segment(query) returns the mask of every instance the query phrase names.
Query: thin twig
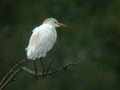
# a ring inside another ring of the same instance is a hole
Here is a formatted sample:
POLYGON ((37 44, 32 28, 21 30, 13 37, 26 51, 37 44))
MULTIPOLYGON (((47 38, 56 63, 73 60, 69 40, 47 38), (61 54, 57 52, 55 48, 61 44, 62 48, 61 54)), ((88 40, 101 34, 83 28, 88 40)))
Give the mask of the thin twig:
POLYGON ((25 62, 25 59, 24 59, 21 61, 8 71, 8 72, 3 78, 0 83, 0 87, 5 81, 14 71, 15 70, 22 64, 25 62))
POLYGON ((52 58, 46 69, 46 72, 48 72, 50 68, 50 67, 52 64, 54 60, 53 58, 52 58))
POLYGON ((10 76, 8 80, 6 80, 6 81, 0 88, 0 90, 2 90, 4 88, 13 80, 15 76, 19 74, 22 70, 23 69, 19 69, 17 70, 10 76))
POLYGON ((73 65, 81 64, 80 63, 80 61, 76 62, 74 62, 66 65, 55 70, 48 72, 49 75, 50 73, 50 75, 54 73, 59 72, 66 69, 67 68, 73 65))

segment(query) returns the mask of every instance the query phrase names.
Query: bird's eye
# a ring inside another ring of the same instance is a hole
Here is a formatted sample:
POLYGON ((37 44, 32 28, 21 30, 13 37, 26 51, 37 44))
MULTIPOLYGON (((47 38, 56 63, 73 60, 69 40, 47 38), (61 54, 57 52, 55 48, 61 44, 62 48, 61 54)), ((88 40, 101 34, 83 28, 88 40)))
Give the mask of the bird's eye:
POLYGON ((54 22, 57 23, 57 21, 54 22))

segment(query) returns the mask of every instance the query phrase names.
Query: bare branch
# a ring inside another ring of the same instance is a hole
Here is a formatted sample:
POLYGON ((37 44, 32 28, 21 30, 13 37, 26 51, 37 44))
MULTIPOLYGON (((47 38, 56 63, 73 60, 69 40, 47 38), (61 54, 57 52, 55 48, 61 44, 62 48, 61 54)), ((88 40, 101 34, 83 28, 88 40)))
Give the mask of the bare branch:
POLYGON ((0 87, 4 82, 14 71, 15 70, 22 64, 25 62, 25 59, 19 62, 19 63, 14 66, 13 65, 13 69, 12 67, 8 72, 3 78, 0 83, 0 87))
POLYGON ((51 74, 62 71, 63 70, 65 70, 69 67, 73 65, 81 64, 80 63, 80 61, 76 62, 74 62, 66 65, 55 70, 54 70, 47 73, 51 74))
MULTIPOLYGON (((41 72, 36 75, 41 76, 50 75, 54 73, 59 72, 66 69, 67 68, 73 65, 76 65, 80 63, 81 62, 74 62, 69 64, 68 64, 59 68, 55 70, 50 71, 42 73, 43 72, 41 72)), ((35 72, 28 68, 24 67, 22 67, 23 71, 24 71, 32 75, 35 75, 35 72)))
POLYGON ((17 70, 7 79, 5 83, 3 83, 3 84, 0 88, 0 90, 1 90, 7 86, 14 78, 15 76, 19 74, 22 70, 23 69, 19 69, 17 70))
MULTIPOLYGON (((23 60, 21 61, 17 64, 11 69, 10 70, 1 81, 0 83, 1 87, 0 85, 0 90, 3 90, 10 82, 14 80, 15 76, 17 76, 20 72, 24 71, 32 75, 36 75, 36 73, 30 69, 25 67, 22 67, 18 68, 19 66, 23 64, 26 60, 23 60)), ((69 67, 73 65, 76 65, 80 63, 81 62, 74 62, 63 66, 58 68, 58 69, 50 71, 48 71, 50 69, 48 69, 51 65, 53 61, 52 59, 47 68, 47 70, 46 72, 42 73, 44 72, 37 73, 37 75, 41 77, 53 74, 57 72, 59 72, 63 70, 65 70, 69 67)))
POLYGON ((54 60, 53 58, 52 58, 46 69, 46 72, 48 72, 50 68, 50 67, 52 64, 54 60))

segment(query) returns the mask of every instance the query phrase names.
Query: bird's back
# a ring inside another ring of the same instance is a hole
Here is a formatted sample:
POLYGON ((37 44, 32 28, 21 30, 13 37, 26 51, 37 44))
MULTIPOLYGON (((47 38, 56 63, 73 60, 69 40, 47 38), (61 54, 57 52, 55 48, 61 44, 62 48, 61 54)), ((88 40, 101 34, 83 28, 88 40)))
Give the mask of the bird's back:
POLYGON ((55 28, 47 24, 44 24, 40 26, 35 28, 33 31, 32 35, 31 35, 28 47, 26 48, 27 52, 27 55, 28 59, 35 60, 36 58, 45 57, 47 52, 52 48, 56 40, 57 36, 55 28))

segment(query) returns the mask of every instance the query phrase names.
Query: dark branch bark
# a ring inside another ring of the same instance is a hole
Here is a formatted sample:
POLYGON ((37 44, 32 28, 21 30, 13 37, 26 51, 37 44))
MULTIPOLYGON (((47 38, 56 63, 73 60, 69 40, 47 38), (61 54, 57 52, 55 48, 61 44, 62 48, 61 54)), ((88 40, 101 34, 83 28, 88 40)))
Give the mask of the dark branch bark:
POLYGON ((52 64, 54 60, 53 58, 52 58, 46 69, 46 72, 48 72, 50 68, 50 67, 52 64))
POLYGON ((19 69, 15 71, 5 82, 6 83, 2 83, 4 84, 0 87, 0 90, 1 90, 7 86, 11 81, 13 81, 15 76, 19 74, 22 70, 23 69, 19 69))
POLYGON ((14 71, 15 70, 22 64, 25 62, 25 59, 21 61, 12 68, 10 69, 8 73, 4 76, 0 83, 0 87, 2 85, 5 80, 10 76, 8 75, 11 75, 14 71))
MULTIPOLYGON (((19 68, 20 65, 24 64, 26 60, 23 60, 21 61, 17 64, 11 69, 10 70, 5 76, 5 78, 4 76, 0 83, 0 90, 3 90, 8 84, 14 80, 15 76, 16 76, 22 71, 26 72, 32 75, 36 75, 34 70, 33 72, 31 69, 25 67, 21 67, 19 68)), ((58 68, 54 70, 50 71, 47 70, 47 71, 43 73, 44 72, 37 73, 38 76, 41 77, 54 74, 54 73, 59 72, 63 70, 65 70, 69 67, 73 65, 76 65, 80 63, 81 62, 75 62, 68 64, 58 68)), ((52 61, 51 61, 48 66, 47 69, 49 68, 52 63, 52 61)))
MULTIPOLYGON (((65 70, 69 67, 73 65, 76 65, 80 63, 81 62, 74 62, 69 64, 68 64, 64 66, 58 68, 58 69, 46 72, 43 73, 43 72, 38 73, 38 76, 41 76, 50 75, 54 73, 59 72, 63 70, 65 70)), ((35 72, 28 68, 24 67, 22 67, 22 70, 32 75, 35 75, 35 72)))
MULTIPOLYGON (((16 72, 15 71, 18 67, 24 63, 25 63, 26 60, 24 59, 18 63, 9 70, 8 72, 3 78, 0 82, 0 90, 1 90, 7 85, 5 84, 9 84, 7 83, 11 81, 10 78, 13 74, 14 75, 15 74, 16 76, 16 72), (8 81, 9 79, 10 81, 8 81), (10 76, 10 75, 11 75, 11 76, 10 76)), ((12 79, 13 79, 13 78, 12 77, 12 79)))

